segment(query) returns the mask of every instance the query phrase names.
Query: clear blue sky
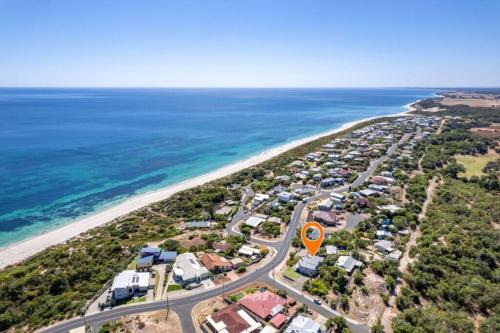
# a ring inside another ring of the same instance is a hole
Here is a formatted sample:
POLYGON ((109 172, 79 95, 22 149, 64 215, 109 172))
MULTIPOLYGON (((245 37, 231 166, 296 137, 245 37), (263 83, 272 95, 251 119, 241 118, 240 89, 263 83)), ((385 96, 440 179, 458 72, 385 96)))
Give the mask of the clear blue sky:
POLYGON ((246 1, 232 0, 178 1, 34 0, 0 0, 0 86, 183 86, 278 87, 303 86, 315 87, 380 86, 500 86, 500 0, 356 0, 246 1))

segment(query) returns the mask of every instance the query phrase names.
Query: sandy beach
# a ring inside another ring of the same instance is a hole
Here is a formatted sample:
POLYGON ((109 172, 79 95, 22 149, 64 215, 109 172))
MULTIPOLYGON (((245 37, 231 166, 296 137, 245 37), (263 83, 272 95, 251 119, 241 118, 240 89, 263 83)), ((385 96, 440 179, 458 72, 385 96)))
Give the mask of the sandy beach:
POLYGON ((129 213, 153 203, 166 199, 176 193, 191 188, 204 184, 213 180, 227 176, 246 168, 256 165, 296 147, 323 137, 343 131, 363 122, 379 118, 407 115, 413 108, 414 102, 405 106, 409 111, 388 115, 371 117, 347 123, 338 128, 305 138, 296 140, 277 147, 266 150, 261 153, 218 169, 200 176, 157 190, 132 197, 126 201, 90 216, 80 219, 54 230, 21 241, 0 249, 0 269, 12 264, 17 263, 49 247, 66 241, 93 228, 103 225, 129 213))

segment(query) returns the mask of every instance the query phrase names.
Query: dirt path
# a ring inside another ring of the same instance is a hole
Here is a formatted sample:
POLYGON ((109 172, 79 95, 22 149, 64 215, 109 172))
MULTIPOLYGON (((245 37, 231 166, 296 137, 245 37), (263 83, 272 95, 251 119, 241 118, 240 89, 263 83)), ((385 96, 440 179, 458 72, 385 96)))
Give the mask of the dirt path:
POLYGON ((446 121, 446 119, 443 119, 440 124, 440 125, 437 130, 436 133, 436 134, 440 134, 442 132, 443 126, 446 121))
MULTIPOLYGON (((425 153, 418 161, 418 170, 415 171, 414 174, 423 174, 422 161, 425 155, 425 153)), ((443 119, 440 124, 438 128, 435 133, 436 134, 440 134, 442 131, 444 125, 446 121, 446 119, 443 119)))
MULTIPOLYGON (((392 333, 392 320, 397 316, 398 310, 396 306, 396 297, 399 295, 401 288, 404 284, 404 282, 397 285, 395 290, 395 294, 389 297, 389 306, 385 310, 381 318, 382 324, 386 333, 392 333)), ((421 235, 420 225, 418 225, 416 229, 411 233, 410 238, 405 247, 404 253, 399 263, 399 267, 398 268, 402 275, 407 272, 409 264, 413 263, 415 259, 410 257, 410 251, 412 247, 416 245, 417 240, 421 235)), ((432 200, 439 182, 437 178, 433 178, 430 183, 427 189, 427 197, 418 216, 419 222, 421 222, 426 215, 428 207, 432 200)))

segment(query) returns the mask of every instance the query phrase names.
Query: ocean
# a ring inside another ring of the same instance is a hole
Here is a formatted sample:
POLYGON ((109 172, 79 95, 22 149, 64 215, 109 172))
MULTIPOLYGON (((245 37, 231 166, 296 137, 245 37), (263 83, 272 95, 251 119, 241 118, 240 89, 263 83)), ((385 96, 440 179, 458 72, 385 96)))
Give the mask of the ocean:
POLYGON ((437 91, 429 89, 182 89, 112 89, 0 88, 0 247, 44 232, 127 199, 132 196, 180 182, 294 140, 336 128, 347 122, 369 117, 403 112, 405 105, 419 99, 432 96, 437 91))

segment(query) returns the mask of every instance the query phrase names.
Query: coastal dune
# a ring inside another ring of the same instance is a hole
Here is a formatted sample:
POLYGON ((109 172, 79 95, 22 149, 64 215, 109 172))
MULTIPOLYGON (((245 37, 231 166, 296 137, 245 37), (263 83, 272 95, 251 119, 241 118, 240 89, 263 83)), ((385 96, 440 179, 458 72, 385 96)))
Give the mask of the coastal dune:
POLYGON ((367 121, 379 118, 407 115, 413 109, 412 104, 407 105, 408 111, 401 113, 367 118, 347 123, 336 129, 293 141, 274 148, 269 149, 251 157, 231 164, 197 177, 157 190, 135 196, 121 203, 102 211, 37 236, 32 237, 0 249, 0 269, 19 262, 49 247, 62 243, 91 229, 105 224, 125 215, 148 205, 168 198, 178 192, 201 185, 219 178, 225 177, 246 168, 254 166, 269 159, 277 156, 291 149, 329 135, 335 134, 367 121))

